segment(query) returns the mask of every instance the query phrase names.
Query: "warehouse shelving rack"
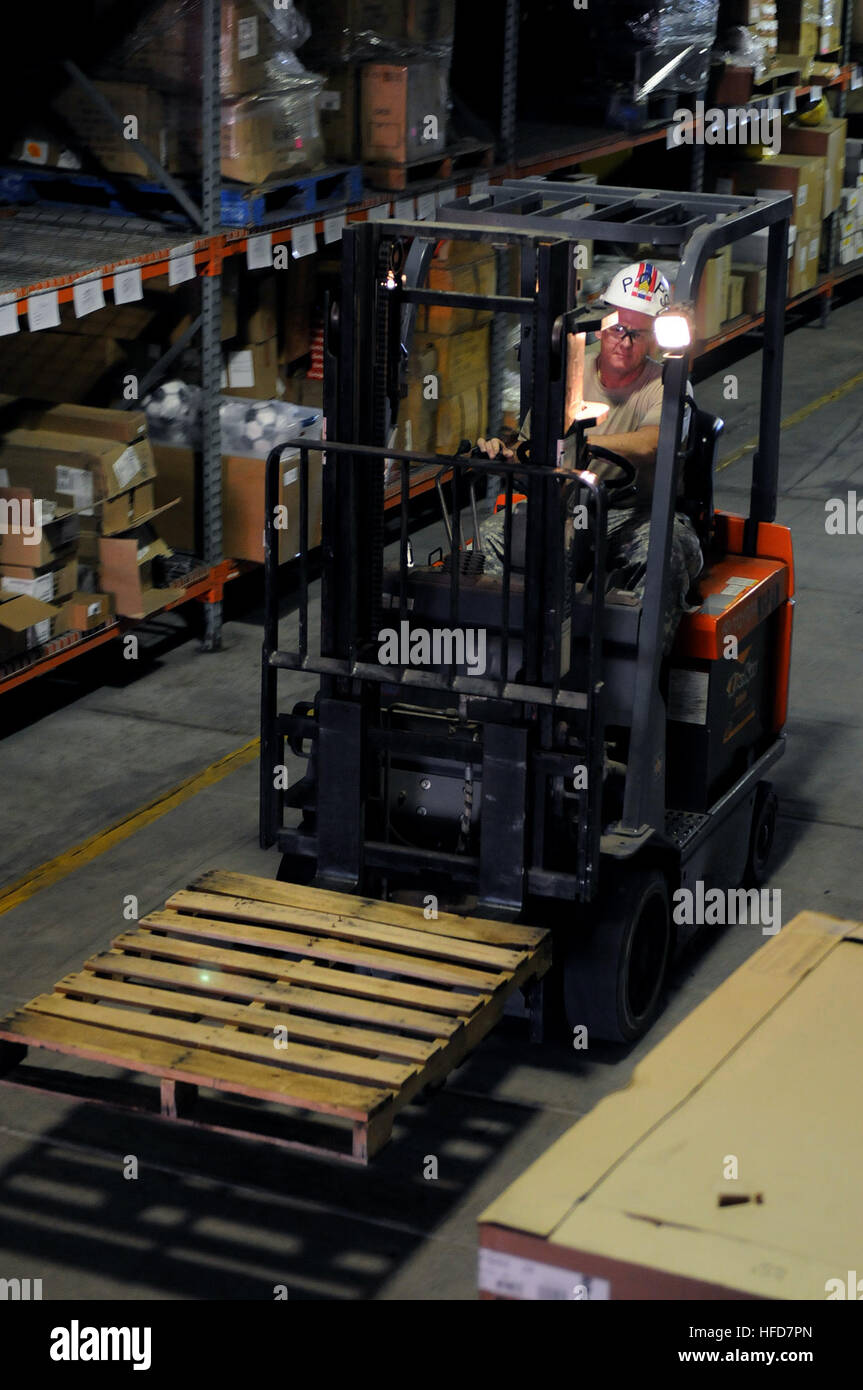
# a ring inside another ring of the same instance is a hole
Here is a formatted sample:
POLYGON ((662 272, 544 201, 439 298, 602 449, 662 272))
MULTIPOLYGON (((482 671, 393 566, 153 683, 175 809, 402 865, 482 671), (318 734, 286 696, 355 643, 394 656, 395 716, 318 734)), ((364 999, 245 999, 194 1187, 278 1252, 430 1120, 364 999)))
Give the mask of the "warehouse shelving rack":
MULTIPOLYGON (((135 266, 144 281, 164 275, 177 252, 192 253, 201 290, 201 314, 179 341, 146 375, 148 386, 196 335, 200 334, 203 413, 203 574, 196 570, 172 608, 196 598, 205 605, 205 650, 220 647, 223 587, 246 567, 222 556, 221 447, 218 403, 221 386, 221 269, 226 258, 247 255, 250 238, 266 235, 274 246, 288 244, 314 227, 316 246, 336 208, 324 216, 302 217, 263 229, 228 229, 221 226, 220 107, 219 79, 221 0, 202 0, 202 157, 200 206, 194 209, 200 224, 187 230, 111 215, 7 210, 0 247, 0 310, 12 305, 25 325, 31 301, 52 291, 60 303, 73 301, 75 283, 83 279, 100 281, 104 291, 113 292, 115 272, 135 266), (40 237, 54 248, 37 267, 40 237), (74 253, 75 236, 93 251, 74 253)), ((513 177, 563 175, 605 155, 668 140, 669 125, 661 123, 633 133, 618 130, 563 132, 555 146, 541 153, 519 151, 516 120, 519 0, 506 0, 500 136, 497 163, 474 178, 450 179, 416 187, 407 199, 388 193, 372 193, 342 209, 346 222, 392 215, 405 219, 405 201, 431 194, 437 204, 513 177)), ((61 638, 0 672, 0 694, 118 636, 135 623, 120 620, 65 644, 61 638)), ((835 287, 863 273, 862 261, 828 270, 809 291, 788 301, 789 308, 820 297, 825 319, 835 287)), ((848 89, 859 81, 859 70, 850 63, 851 6, 845 6, 841 70, 831 85, 839 90, 839 115, 844 114, 848 89)), ((760 326, 764 315, 751 315, 729 323, 718 336, 700 345, 702 355, 760 326)), ((499 417, 503 338, 492 342, 492 381, 499 383, 490 400, 490 419, 499 417)), ((694 144, 690 192, 703 188, 703 148, 694 144)), ((775 107, 785 94, 772 92, 747 104, 775 107)), ((810 95, 810 85, 793 88, 795 100, 810 95)), ((88 87, 88 80, 69 66, 71 76, 88 87)))

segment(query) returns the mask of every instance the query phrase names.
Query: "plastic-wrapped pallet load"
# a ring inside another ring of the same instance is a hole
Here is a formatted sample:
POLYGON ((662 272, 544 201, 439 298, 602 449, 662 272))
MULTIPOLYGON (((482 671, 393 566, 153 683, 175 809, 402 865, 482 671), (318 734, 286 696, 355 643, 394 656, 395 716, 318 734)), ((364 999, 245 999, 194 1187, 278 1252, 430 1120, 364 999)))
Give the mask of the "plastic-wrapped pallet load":
MULTIPOLYGON (((263 6, 252 0, 223 0, 220 54, 220 84, 222 99, 222 163, 224 176, 255 185, 272 178, 310 172, 322 167, 324 151, 319 122, 319 106, 323 80, 302 64, 295 51, 309 38, 310 26, 290 2, 285 7, 263 6)), ((173 142, 168 151, 171 171, 192 173, 201 165, 200 112, 203 0, 167 0, 146 16, 100 69, 99 77, 112 79, 131 93, 118 101, 124 112, 136 112, 132 87, 136 82, 164 112, 163 123, 173 142)))
POLYGON ((655 95, 667 92, 698 92, 705 86, 709 73, 711 51, 716 37, 718 0, 608 0, 591 11, 597 45, 597 56, 608 74, 633 85, 633 100, 642 102, 655 95))

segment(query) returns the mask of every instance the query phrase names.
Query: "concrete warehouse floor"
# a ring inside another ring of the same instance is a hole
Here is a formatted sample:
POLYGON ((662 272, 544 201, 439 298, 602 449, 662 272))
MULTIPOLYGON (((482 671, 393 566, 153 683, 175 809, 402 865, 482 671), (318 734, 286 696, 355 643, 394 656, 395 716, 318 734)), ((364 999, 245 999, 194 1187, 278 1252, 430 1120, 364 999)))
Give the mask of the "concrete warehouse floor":
MULTIPOLYGON (((647 1039, 630 1050, 595 1045, 587 1054, 527 1045, 524 1022, 509 1017, 427 1106, 404 1111, 391 1142, 368 1170, 356 1170, 49 1097, 0 1088, 0 1277, 42 1277, 44 1298, 272 1299, 275 1284, 286 1284, 291 1298, 471 1299, 475 1296, 476 1218, 482 1208, 569 1126, 610 1092, 625 1085, 639 1059, 764 941, 759 928, 740 926, 706 933, 674 973, 665 1012, 647 1039), (140 1160, 138 1181, 123 1180, 123 1159, 133 1153, 140 1160), (423 1180, 423 1159, 437 1154, 439 1179, 423 1180)), ((859 857, 863 848, 859 666, 863 644, 862 537, 825 535, 825 500, 863 486, 863 376, 858 346, 863 340, 863 299, 836 309, 825 332, 808 323, 787 336, 783 417, 828 395, 823 405, 783 431, 779 520, 794 528, 798 576, 788 753, 776 770, 781 816, 772 885, 782 889, 783 921, 806 907, 860 918, 859 857), (857 374, 857 384, 833 401, 828 394, 857 374)), ((80 663, 4 702, 4 795, 0 816, 0 856, 7 885, 87 839, 254 738, 258 731, 260 612, 247 610, 226 623, 222 653, 202 656, 194 642, 165 642, 149 661, 80 663)), ((142 916, 208 866, 275 875, 278 856, 257 849, 257 762, 253 759, 164 814, 9 908, 1 918, 0 1010, 4 1013, 47 988, 122 930, 124 895, 137 894, 142 916)), ((751 352, 697 385, 698 401, 727 418, 722 456, 735 453, 755 433, 759 359, 751 352), (739 400, 723 400, 723 376, 731 371, 739 378, 739 400)), ((733 510, 746 505, 748 455, 719 473, 718 503, 733 510)), ((294 692, 282 685, 285 707, 314 688, 298 681, 294 692)))

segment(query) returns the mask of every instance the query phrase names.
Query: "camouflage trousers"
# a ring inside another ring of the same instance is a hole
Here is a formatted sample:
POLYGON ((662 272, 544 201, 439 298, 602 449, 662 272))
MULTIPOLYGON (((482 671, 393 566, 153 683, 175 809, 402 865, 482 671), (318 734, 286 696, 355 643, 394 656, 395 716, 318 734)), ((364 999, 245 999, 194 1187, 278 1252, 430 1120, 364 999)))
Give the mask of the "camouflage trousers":
MULTIPOLYGON (((610 508, 607 515, 607 547, 606 558, 607 586, 626 590, 642 600, 644 596, 650 533, 650 517, 643 512, 624 508, 610 508)), ((664 654, 669 654, 682 614, 696 609, 688 600, 690 586, 702 570, 703 560, 698 537, 688 517, 681 513, 674 513, 670 557, 669 590, 664 618, 664 654)), ((502 573, 504 546, 504 513, 502 509, 481 524, 481 543, 486 556, 484 572, 488 574, 502 573)))

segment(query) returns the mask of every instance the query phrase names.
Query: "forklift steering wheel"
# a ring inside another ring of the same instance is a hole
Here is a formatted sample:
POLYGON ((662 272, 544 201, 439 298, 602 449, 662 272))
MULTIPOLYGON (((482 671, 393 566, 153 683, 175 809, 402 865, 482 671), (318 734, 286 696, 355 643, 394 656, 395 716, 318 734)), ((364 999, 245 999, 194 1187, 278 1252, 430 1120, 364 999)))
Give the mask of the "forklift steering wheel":
POLYGON ((637 470, 634 464, 624 456, 602 446, 591 442, 588 447, 590 457, 605 459, 619 468, 623 474, 623 478, 608 480, 603 480, 607 490, 611 495, 611 500, 616 504, 635 495, 636 491, 637 470))

